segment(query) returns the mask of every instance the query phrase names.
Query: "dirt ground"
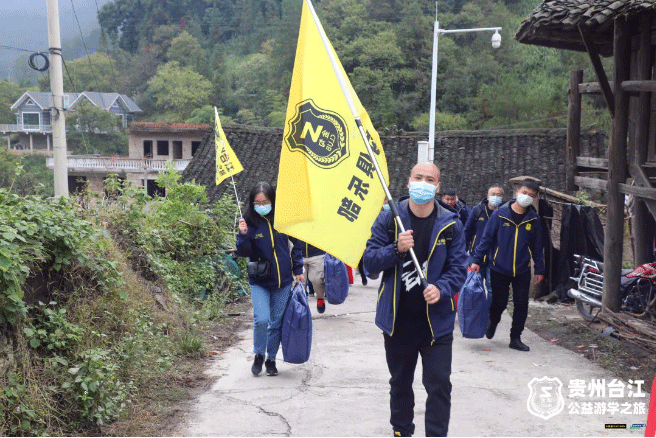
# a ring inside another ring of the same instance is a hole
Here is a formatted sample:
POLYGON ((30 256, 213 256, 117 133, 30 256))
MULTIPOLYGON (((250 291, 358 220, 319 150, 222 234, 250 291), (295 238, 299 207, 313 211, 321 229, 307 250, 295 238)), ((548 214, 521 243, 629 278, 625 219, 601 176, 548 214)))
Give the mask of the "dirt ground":
POLYGON ((170 370, 165 373, 157 384, 133 396, 130 409, 120 420, 103 428, 101 434, 111 436, 173 436, 184 413, 192 409, 192 405, 199 395, 211 387, 214 380, 204 373, 208 366, 208 361, 213 361, 226 349, 236 342, 243 323, 249 317, 250 298, 246 297, 235 303, 228 305, 225 311, 226 316, 205 329, 204 334, 208 355, 203 358, 180 358, 170 370))
MULTIPOLYGON (((209 355, 201 359, 183 359, 162 378, 162 383, 133 398, 133 403, 127 415, 119 421, 102 429, 103 434, 113 436, 171 436, 179 425, 184 413, 191 410, 197 397, 211 387, 214 380, 204 373, 209 363, 236 341, 241 327, 249 317, 250 300, 246 298, 227 307, 226 316, 204 332, 209 355)), ((616 374, 624 383, 630 379, 645 379, 644 391, 651 392, 651 381, 656 372, 656 359, 647 352, 630 344, 601 334, 604 324, 594 323, 589 326, 580 318, 573 304, 536 304, 530 306, 526 327, 544 339, 581 355, 616 374)))

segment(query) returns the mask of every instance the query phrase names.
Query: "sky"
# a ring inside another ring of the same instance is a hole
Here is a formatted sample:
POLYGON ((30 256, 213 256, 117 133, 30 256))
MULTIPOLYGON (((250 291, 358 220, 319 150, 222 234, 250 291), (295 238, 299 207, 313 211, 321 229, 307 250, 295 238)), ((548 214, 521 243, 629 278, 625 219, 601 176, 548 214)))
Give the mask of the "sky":
MULTIPOLYGON (((48 47, 47 34, 47 0, 0 0, 0 45, 11 46, 36 51, 47 51, 48 47)), ((68 38, 79 37, 79 29, 73 13, 74 7, 84 36, 88 33, 90 29, 97 26, 97 9, 112 0, 59 0, 60 24, 62 41, 68 38)), ((2 66, 12 65, 14 61, 21 53, 26 53, 0 47, 0 71, 2 66)), ((0 78, 7 77, 0 72, 0 78)))

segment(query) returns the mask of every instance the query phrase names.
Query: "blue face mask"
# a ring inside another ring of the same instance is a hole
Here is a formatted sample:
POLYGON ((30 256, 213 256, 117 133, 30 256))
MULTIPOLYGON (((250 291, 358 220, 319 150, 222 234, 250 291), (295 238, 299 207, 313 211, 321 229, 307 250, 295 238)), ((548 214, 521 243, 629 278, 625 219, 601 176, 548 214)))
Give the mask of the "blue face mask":
POLYGON ((389 204, 383 204, 382 208, 384 212, 385 211, 391 210, 390 209, 390 208, 389 204))
POLYGON ((434 199, 437 187, 436 186, 424 181, 411 181, 409 188, 409 194, 413 201, 421 205, 425 204, 430 201, 434 199))
POLYGON ((256 212, 262 216, 265 216, 270 213, 272 209, 272 205, 270 204, 266 204, 268 205, 255 205, 254 208, 256 212))
POLYGON ((489 204, 494 207, 498 207, 502 202, 502 197, 498 196, 490 196, 488 199, 489 204))

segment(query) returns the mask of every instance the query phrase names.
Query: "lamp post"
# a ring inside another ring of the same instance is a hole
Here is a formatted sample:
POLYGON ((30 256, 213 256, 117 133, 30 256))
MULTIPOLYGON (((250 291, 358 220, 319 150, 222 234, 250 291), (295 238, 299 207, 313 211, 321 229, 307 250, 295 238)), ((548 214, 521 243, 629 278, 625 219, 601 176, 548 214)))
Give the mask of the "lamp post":
POLYGON ((501 41, 501 36, 498 32, 503 29, 500 27, 461 29, 447 30, 439 28, 439 22, 436 20, 434 24, 434 37, 433 44, 431 88, 430 121, 429 119, 428 161, 434 162, 435 123, 436 86, 437 65, 438 59, 438 39, 439 35, 453 33, 479 32, 484 31, 494 31, 491 41, 492 47, 496 49, 500 47, 501 41))

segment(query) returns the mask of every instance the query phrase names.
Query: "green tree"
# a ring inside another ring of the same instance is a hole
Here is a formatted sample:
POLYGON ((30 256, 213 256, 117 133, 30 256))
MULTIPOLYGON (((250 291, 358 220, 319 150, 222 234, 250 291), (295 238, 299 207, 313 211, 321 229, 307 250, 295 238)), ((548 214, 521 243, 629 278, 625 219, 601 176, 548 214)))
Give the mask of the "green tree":
MULTIPOLYGON (((65 63, 66 67, 64 70, 64 92, 81 92, 85 91, 106 92, 115 92, 122 93, 122 81, 115 65, 115 62, 107 53, 97 52, 73 61, 69 61, 65 63)), ((45 91, 50 91, 50 78, 47 74, 38 80, 40 90, 45 91)))
POLYGON ((111 113, 95 106, 85 99, 78 103, 67 116, 67 146, 69 151, 74 154, 128 155, 128 140, 126 131, 119 129, 121 118, 111 113))
POLYGON ((201 47, 199 41, 187 32, 183 31, 171 41, 167 54, 168 62, 173 61, 178 62, 181 67, 190 67, 200 74, 204 73, 206 62, 206 52, 201 47))
POLYGON ((104 110, 94 105, 86 99, 82 99, 67 115, 67 128, 71 129, 80 130, 86 132, 105 132, 116 129, 119 125, 121 119, 116 115, 110 112, 104 110))
MULTIPOLYGON (((27 64, 30 56, 29 54, 22 54, 15 60, 11 70, 11 77, 23 87, 31 87, 37 85, 38 81, 43 75, 43 73, 33 69, 27 64)), ((41 63, 38 65, 43 65, 43 59, 35 60, 35 61, 41 63)))
POLYGON ((212 90, 212 84, 200 74, 188 67, 181 67, 177 62, 173 61, 159 67, 156 74, 148 83, 148 89, 152 94, 156 102, 157 107, 161 115, 157 118, 161 121, 178 122, 188 119, 195 108, 199 108, 209 103, 212 90))
MULTIPOLYGON (((462 115, 445 112, 436 111, 435 116, 435 131, 460 130, 465 130, 468 126, 468 121, 462 115)), ((421 131, 429 131, 430 119, 430 113, 422 113, 413 120, 410 126, 412 130, 421 131)))
MULTIPOLYGON (((214 108, 212 105, 206 105, 202 107, 194 109, 191 113, 191 116, 185 120, 185 123, 198 124, 208 123, 213 125, 215 117, 214 108)), ((224 110, 221 108, 217 108, 217 111, 219 114, 220 121, 222 125, 235 123, 232 118, 224 114, 224 110)))
POLYGON ((0 150, 0 188, 11 189, 12 192, 21 196, 34 195, 49 197, 54 195, 54 178, 53 171, 46 167, 46 157, 42 155, 23 155, 17 156, 5 150, 0 150))
POLYGON ((9 109, 17 99, 27 90, 19 86, 18 84, 4 80, 0 81, 0 124, 16 124, 16 114, 9 109))

